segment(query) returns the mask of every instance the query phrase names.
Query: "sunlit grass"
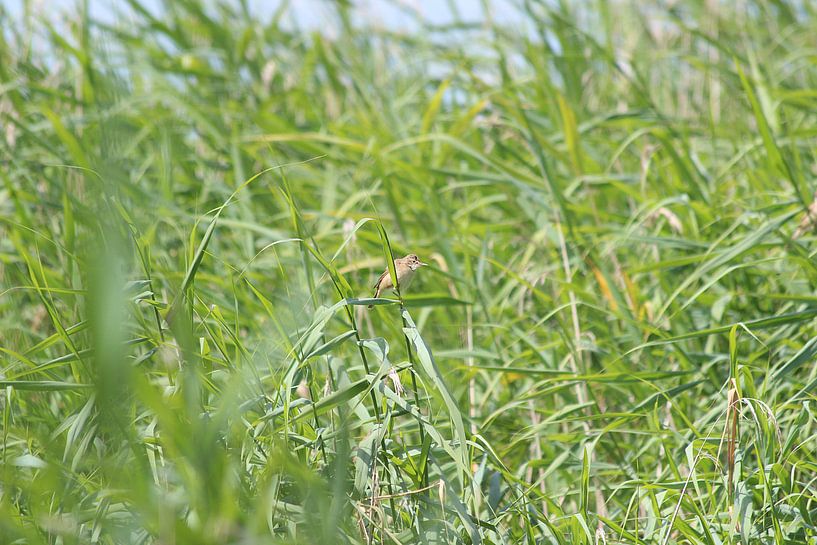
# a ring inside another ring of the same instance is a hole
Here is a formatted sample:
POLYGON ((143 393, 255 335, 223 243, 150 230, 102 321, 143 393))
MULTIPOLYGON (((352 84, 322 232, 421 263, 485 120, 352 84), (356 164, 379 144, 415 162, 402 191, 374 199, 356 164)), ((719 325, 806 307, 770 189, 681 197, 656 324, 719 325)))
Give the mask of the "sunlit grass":
POLYGON ((308 31, 258 17, 233 3, 172 2, 160 15, 127 1, 133 19, 115 24, 93 20, 83 8, 58 23, 32 4, 24 21, 0 15, 0 357, 2 469, 0 480, 0 543, 577 543, 804 543, 817 536, 815 425, 817 275, 809 220, 793 238, 814 194, 817 96, 815 9, 809 3, 627 2, 518 2, 524 25, 428 25, 414 35, 362 27, 340 7, 335 28, 308 31), (411 252, 428 263, 407 291, 367 310, 375 280, 390 258, 411 252))

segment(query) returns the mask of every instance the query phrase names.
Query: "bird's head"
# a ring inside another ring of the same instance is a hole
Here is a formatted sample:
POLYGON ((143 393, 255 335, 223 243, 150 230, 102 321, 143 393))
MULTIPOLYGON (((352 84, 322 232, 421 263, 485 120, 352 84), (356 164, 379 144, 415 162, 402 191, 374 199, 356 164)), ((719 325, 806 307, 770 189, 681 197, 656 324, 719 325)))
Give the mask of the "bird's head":
POLYGON ((428 264, 420 261, 420 260, 416 254, 408 254, 404 259, 406 263, 412 271, 416 270, 422 266, 427 266, 428 264))

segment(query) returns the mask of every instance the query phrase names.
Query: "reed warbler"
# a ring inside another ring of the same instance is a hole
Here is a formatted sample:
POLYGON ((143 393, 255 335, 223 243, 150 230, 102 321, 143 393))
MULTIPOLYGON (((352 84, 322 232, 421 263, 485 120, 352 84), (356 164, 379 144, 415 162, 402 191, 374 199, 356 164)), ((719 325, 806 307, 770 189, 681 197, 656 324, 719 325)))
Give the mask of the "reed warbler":
MULTIPOLYGON (((398 286, 401 291, 407 289, 416 272, 420 267, 429 265, 427 263, 421 262, 416 254, 409 254, 402 258, 394 259, 395 270, 397 277, 398 286)), ((374 298, 378 298, 384 290, 394 287, 388 267, 380 276, 374 286, 374 298)), ((369 304, 368 308, 372 308, 374 306, 369 304)))

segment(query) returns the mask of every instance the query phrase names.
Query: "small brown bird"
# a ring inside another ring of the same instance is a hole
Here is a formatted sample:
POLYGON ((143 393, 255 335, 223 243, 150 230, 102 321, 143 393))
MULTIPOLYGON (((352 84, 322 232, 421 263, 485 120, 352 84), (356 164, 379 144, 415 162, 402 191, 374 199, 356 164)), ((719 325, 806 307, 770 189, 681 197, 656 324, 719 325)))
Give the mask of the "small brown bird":
MULTIPOLYGON (((413 278, 416 271, 422 266, 427 266, 427 263, 421 262, 416 254, 409 254, 402 258, 395 259, 394 263, 397 276, 398 285, 401 290, 407 289, 413 278)), ((394 287, 388 268, 380 275, 374 287, 375 291, 373 297, 377 299, 384 290, 394 287)), ((369 305, 370 310, 374 305, 369 305)))

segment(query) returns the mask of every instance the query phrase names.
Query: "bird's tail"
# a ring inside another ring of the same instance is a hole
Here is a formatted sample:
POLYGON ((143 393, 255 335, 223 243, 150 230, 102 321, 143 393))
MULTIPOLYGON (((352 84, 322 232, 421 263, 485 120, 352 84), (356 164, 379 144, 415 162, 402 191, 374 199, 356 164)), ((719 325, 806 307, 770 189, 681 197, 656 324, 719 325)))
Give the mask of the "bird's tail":
MULTIPOLYGON (((373 298, 375 298, 379 297, 380 291, 379 289, 375 289, 375 291, 373 295, 373 298)), ((374 305, 371 304, 366 308, 371 309, 372 309, 374 305)))

